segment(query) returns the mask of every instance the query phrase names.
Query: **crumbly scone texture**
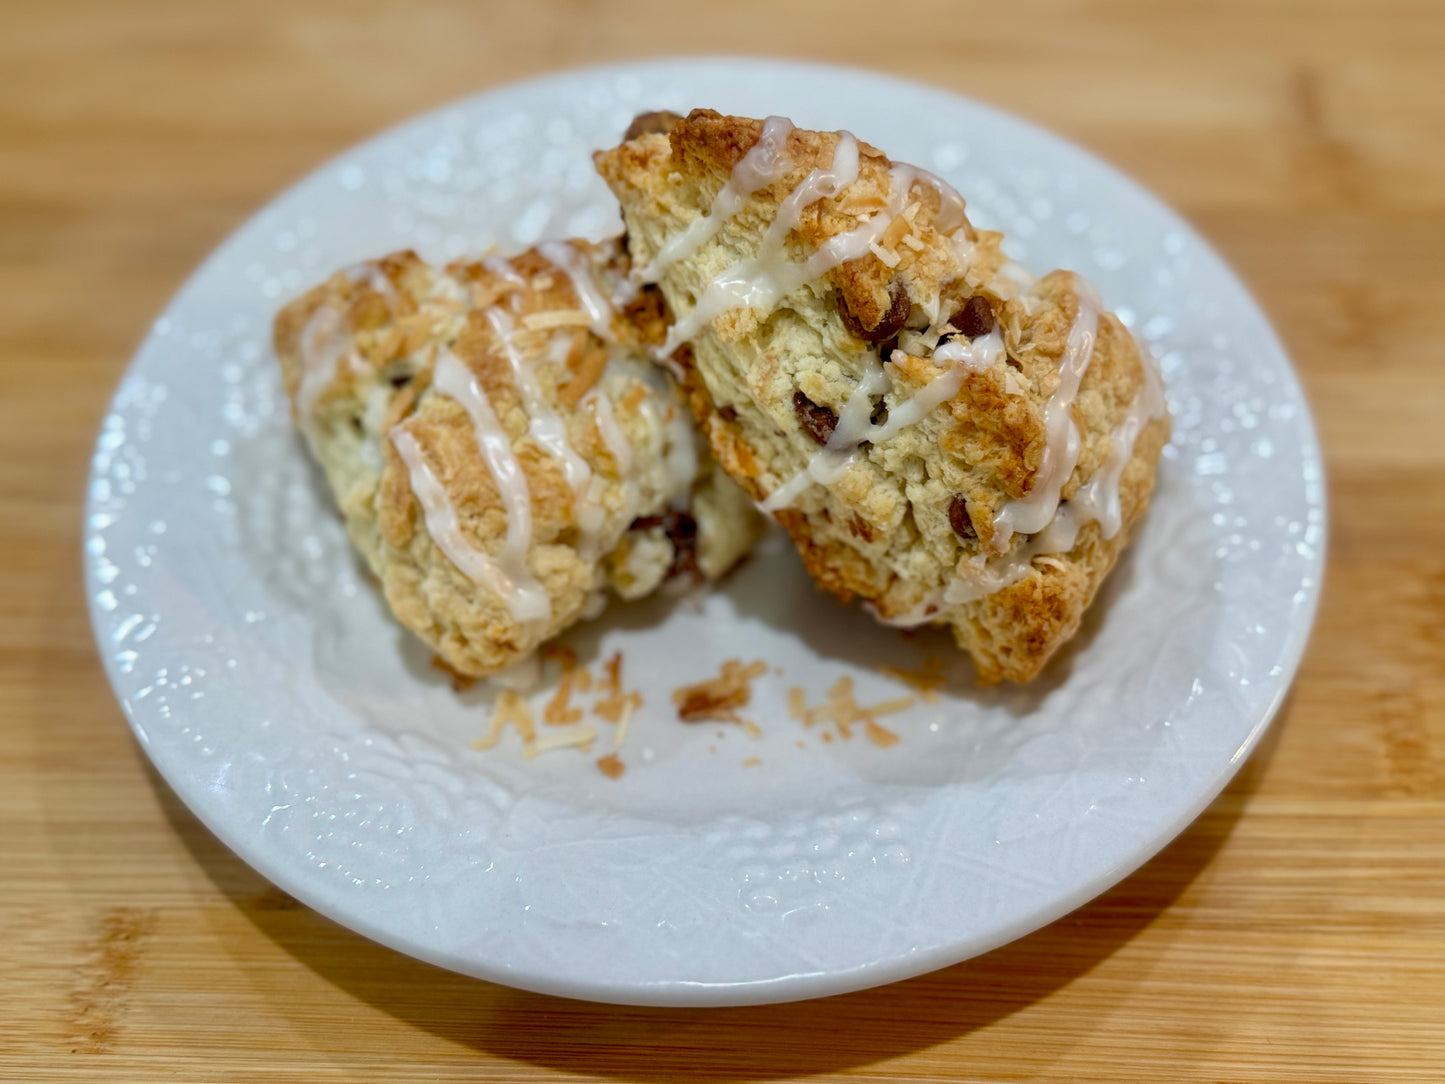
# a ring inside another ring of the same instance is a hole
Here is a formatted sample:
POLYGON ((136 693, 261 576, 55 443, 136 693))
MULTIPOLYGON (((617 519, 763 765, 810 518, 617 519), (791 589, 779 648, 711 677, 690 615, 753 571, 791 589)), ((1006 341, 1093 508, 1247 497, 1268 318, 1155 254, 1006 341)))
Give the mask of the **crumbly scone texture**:
POLYGON ((595 164, 621 204, 632 261, 642 277, 657 279, 677 327, 689 330, 669 359, 718 462, 758 503, 780 492, 828 448, 833 468, 772 509, 818 583, 844 600, 862 598, 885 623, 946 625, 974 659, 980 681, 1028 681, 1071 636, 1150 499, 1158 457, 1170 431, 1154 369, 1121 322, 1095 308, 1091 289, 1068 271, 1033 280, 999 254, 1000 236, 973 228, 956 193, 922 171, 898 165, 867 143, 858 143, 856 174, 831 187, 817 184, 846 156, 845 135, 773 127, 771 139, 785 150, 761 171, 767 181, 698 233, 725 186, 741 189, 733 173, 766 136, 765 122, 700 110, 640 126, 632 138, 595 156, 595 164), (1011 531, 1005 508, 1059 487, 1060 509, 1080 510, 1087 483, 1117 474, 1118 524, 1111 532, 1087 516, 1066 548, 1042 546, 1033 532, 1011 531), (1059 440, 1049 441, 1050 401, 1069 414, 1079 438, 1076 464, 1061 478, 1059 440), (859 388, 872 392, 867 425, 845 424, 848 405, 856 424, 859 388), (1087 363, 1075 396, 1067 396, 1067 368, 1087 363), (781 213, 797 217, 783 236, 768 229, 781 213), (875 239, 861 251, 849 236, 862 229, 875 239), (817 271, 799 283, 789 268, 806 264, 817 271), (866 438, 840 449, 836 433, 866 438), (811 200, 798 213, 796 192, 810 189, 811 200), (677 247, 690 228, 702 242, 677 247), (828 252, 850 256, 833 267, 828 252), (717 305, 720 290, 737 303, 717 305))
POLYGON ((674 574, 721 575, 743 557, 761 530, 761 517, 694 439, 690 419, 674 387, 643 359, 642 348, 662 335, 662 310, 656 291, 631 288, 626 257, 617 243, 565 242, 511 257, 433 267, 409 251, 352 266, 282 309, 274 324, 274 344, 297 425, 327 478, 351 539, 379 581, 392 612, 458 674, 477 677, 498 671, 602 605, 605 589, 627 600, 644 596, 674 574), (459 551, 504 566, 509 526, 508 499, 519 495, 531 529, 520 537, 525 565, 499 588, 474 581, 453 559, 459 551), (495 428, 479 427, 466 405, 434 384, 441 361, 471 380, 492 412, 495 428), (409 441, 441 495, 428 510, 417 485, 426 486, 399 453, 398 441, 409 441), (499 483, 483 450, 483 439, 491 439, 520 474, 520 482, 499 483), (505 584, 531 579, 545 600, 530 611, 505 584), (451 514, 457 537, 436 528, 451 514))

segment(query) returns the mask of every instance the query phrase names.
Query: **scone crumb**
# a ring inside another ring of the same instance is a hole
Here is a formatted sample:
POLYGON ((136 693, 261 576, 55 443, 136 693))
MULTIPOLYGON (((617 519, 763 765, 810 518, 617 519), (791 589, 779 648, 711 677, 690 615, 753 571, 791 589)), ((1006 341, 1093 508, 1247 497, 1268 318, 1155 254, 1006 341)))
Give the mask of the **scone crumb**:
POLYGON ((498 696, 494 709, 488 734, 472 743, 472 748, 481 752, 493 748, 498 742, 504 729, 509 722, 513 725, 526 743, 535 742, 536 733, 531 710, 526 700, 514 690, 503 690, 498 696))
POLYGON ((565 644, 549 643, 543 645, 540 650, 544 659, 556 659, 560 664, 564 674, 569 673, 576 667, 577 659, 576 652, 565 644))
POLYGON ((789 688, 787 698, 789 718, 802 721, 806 711, 806 693, 803 688, 795 686, 789 688))
POLYGON ((685 722, 698 722, 713 719, 746 724, 736 710, 747 705, 751 698, 751 681, 766 672, 769 665, 759 659, 745 666, 739 660, 730 659, 723 662, 718 676, 703 682, 674 689, 673 701, 678 707, 679 718, 685 722))
POLYGON ((763 763, 761 758, 756 756, 752 756, 742 760, 742 766, 746 768, 751 767, 759 766, 763 763))
POLYGON ((598 769, 610 779, 618 779, 625 773, 625 765, 615 752, 600 757, 596 762, 598 769))
POLYGON ((464 692, 471 688, 478 680, 474 677, 460 673, 439 656, 434 656, 431 661, 431 666, 447 675, 455 692, 464 692))
POLYGON ((879 673, 900 681, 914 689, 925 703, 935 703, 938 699, 938 691, 945 685, 947 680, 943 672, 943 661, 936 657, 926 657, 918 669, 914 670, 884 665, 878 668, 879 673))

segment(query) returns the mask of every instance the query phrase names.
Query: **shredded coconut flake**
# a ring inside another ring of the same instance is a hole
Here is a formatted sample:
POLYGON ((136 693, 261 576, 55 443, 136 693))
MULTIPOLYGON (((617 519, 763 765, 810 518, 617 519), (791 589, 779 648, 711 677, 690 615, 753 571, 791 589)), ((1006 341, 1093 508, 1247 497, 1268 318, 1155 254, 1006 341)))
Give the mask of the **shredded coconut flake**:
POLYGON ((571 705, 570 700, 573 691, 585 692, 590 685, 590 675, 584 670, 570 670, 565 672, 555 694, 543 710, 543 721, 550 726, 561 726, 579 723, 584 715, 582 709, 571 705))
POLYGON ((488 735, 472 743, 472 748, 481 751, 493 748, 498 743, 507 724, 511 723, 527 744, 534 742, 536 734, 530 707, 520 694, 513 690, 503 690, 497 698, 488 735))
MULTIPOLYGON (((876 717, 905 710, 917 701, 913 696, 892 699, 870 706, 859 705, 854 696, 852 677, 844 675, 828 690, 827 699, 813 708, 803 708, 800 718, 806 728, 822 723, 831 724, 838 736, 845 740, 851 739, 855 726, 862 725, 869 740, 884 747, 897 743, 900 739, 898 735, 877 723, 876 717)), ((824 741, 832 741, 832 732, 825 730, 821 736, 824 741)))
POLYGON ((875 744, 881 747, 886 748, 896 744, 901 740, 899 735, 871 719, 867 717, 864 721, 866 736, 875 744))
POLYGON ((875 242, 870 242, 868 247, 873 254, 886 266, 891 269, 896 268, 902 259, 894 252, 884 248, 875 242))
POLYGON ((579 747, 585 751, 589 750, 597 735, 596 729, 592 725, 583 724, 563 730, 548 733, 525 744, 523 748, 524 756, 529 760, 543 754, 564 748, 579 747))
POLYGON ((744 666, 739 660, 731 659, 723 663, 718 677, 696 684, 677 688, 673 693, 673 701, 678 707, 679 718, 686 722, 697 722, 713 719, 745 724, 736 711, 750 702, 752 680, 768 671, 768 664, 759 660, 744 666))
POLYGON ((522 327, 532 331, 557 329, 567 327, 588 327, 592 321, 587 313, 581 310, 558 310, 554 311, 533 313, 522 317, 522 327))

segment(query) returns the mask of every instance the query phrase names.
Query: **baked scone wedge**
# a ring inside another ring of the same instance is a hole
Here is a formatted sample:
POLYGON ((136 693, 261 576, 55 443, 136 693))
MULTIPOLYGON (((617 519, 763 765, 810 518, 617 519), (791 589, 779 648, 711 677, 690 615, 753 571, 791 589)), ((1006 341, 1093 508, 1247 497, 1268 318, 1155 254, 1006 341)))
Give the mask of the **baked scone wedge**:
POLYGON ((670 380, 646 360, 642 348, 662 336, 661 304, 654 291, 632 287, 625 255, 616 243, 550 242, 510 259, 495 257, 435 269, 408 251, 350 267, 280 311, 273 336, 295 422, 324 470, 352 541, 379 580, 394 614, 458 674, 478 678, 509 666, 582 617, 599 612, 608 591, 628 600, 641 597, 678 572, 718 577, 745 555, 763 523, 745 496, 696 444, 692 421, 670 380))
POLYGON ((799 130, 778 116, 762 121, 697 110, 685 118, 654 116, 617 147, 595 155, 595 164, 621 204, 636 280, 661 285, 674 323, 658 356, 675 370, 718 461, 788 531, 815 580, 844 600, 861 597, 878 619, 893 625, 945 624, 974 660, 980 681, 1029 681, 1072 635, 1147 504, 1169 426, 1157 370, 1080 276, 1058 270, 1035 280, 1002 257, 999 235, 973 228, 959 194, 927 172, 896 162, 849 134, 799 130))

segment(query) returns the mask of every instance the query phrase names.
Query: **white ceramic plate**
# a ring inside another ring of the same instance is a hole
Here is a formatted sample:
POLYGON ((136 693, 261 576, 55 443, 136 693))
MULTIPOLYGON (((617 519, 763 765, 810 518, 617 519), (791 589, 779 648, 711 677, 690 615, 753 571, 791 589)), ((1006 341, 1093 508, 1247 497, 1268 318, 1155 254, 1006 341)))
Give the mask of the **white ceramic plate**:
POLYGON ((340 157, 278 199, 231 238, 184 287, 140 348, 100 434, 89 497, 86 561, 94 627, 111 681, 144 749, 192 811, 254 867, 307 904, 377 941, 461 972, 544 992, 629 1003, 716 1004, 788 1000, 860 988, 923 972, 999 946, 1073 909, 1145 861, 1203 809, 1242 762, 1275 711, 1300 658, 1317 599, 1325 524, 1319 454, 1306 407, 1279 341, 1241 284, 1185 223, 1129 181, 1060 139, 951 94, 862 72, 775 62, 686 60, 562 74, 485 94, 411 122, 340 157), (1077 641, 1029 688, 977 689, 943 637, 892 632, 814 590, 780 539, 700 605, 659 600, 613 611, 568 638, 585 665, 624 651, 624 682, 646 696, 621 753, 627 773, 612 781, 577 749, 525 761, 514 736, 487 754, 470 749, 490 719, 483 691, 457 695, 394 624, 350 553, 338 520, 291 430, 268 339, 278 305, 346 263, 410 245, 434 260, 556 236, 615 233, 619 216, 589 162, 642 109, 698 106, 851 131, 956 183, 980 224, 1004 228, 1021 263, 1083 270, 1161 359, 1176 429, 1141 539, 1110 580, 1077 641), (798 685, 814 703, 844 674, 865 704, 908 693, 878 666, 916 667, 926 656, 948 658, 952 683, 941 699, 883 719, 903 739, 894 747, 822 739, 787 716, 786 690, 798 685), (764 731, 676 722, 669 690, 712 675, 724 658, 769 661, 748 713, 764 731))

